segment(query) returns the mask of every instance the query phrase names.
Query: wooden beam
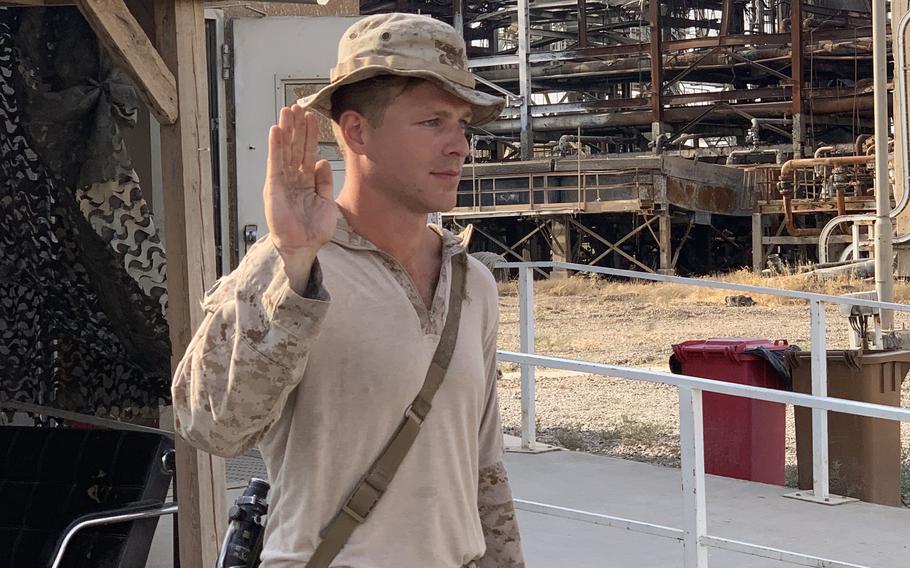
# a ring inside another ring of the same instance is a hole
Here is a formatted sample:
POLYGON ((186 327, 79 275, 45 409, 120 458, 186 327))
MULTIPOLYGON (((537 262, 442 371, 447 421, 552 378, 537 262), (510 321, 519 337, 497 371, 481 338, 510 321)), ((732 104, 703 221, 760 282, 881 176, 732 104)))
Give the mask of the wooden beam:
POLYGON ((135 82, 140 96, 161 124, 172 124, 177 120, 178 114, 176 79, 136 19, 129 10, 123 0, 78 0, 79 9, 100 40, 115 61, 135 82))
MULTIPOLYGON (((215 280, 215 256, 208 101, 203 3, 195 0, 155 0, 156 42, 162 57, 175 76, 180 121, 161 127, 162 161, 168 267, 168 318, 172 348, 172 363, 175 367, 203 319, 200 303, 205 291, 215 280)), ((177 436, 177 478, 179 553, 180 565, 187 568, 215 566, 226 521, 224 460, 196 450, 177 436)))

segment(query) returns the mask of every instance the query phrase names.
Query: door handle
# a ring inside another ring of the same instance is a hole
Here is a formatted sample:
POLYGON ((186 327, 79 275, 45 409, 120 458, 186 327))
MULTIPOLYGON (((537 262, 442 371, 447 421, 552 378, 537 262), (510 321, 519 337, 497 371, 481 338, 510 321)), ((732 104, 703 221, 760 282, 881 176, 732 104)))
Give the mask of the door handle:
POLYGON ((258 226, 255 224, 249 224, 244 226, 243 230, 244 244, 245 246, 244 253, 248 252, 249 248, 258 240, 258 226))

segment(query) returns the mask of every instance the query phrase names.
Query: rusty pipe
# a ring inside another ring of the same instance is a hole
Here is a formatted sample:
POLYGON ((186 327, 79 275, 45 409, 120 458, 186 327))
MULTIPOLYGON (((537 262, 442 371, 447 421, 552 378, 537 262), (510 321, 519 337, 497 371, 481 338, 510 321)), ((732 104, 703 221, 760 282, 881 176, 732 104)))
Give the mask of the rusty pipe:
POLYGON ((854 146, 855 154, 857 156, 865 155, 862 148, 864 144, 872 135, 866 134, 861 134, 857 136, 854 146))
POLYGON ((874 161, 874 155, 868 156, 864 155, 862 156, 845 156, 826 158, 806 158, 792 159, 782 164, 780 178, 782 179, 792 174, 794 170, 818 166, 825 166, 832 167, 868 164, 874 161))
POLYGON ((838 216, 842 216, 846 214, 845 191, 839 187, 836 191, 836 204, 837 208, 838 216))
POLYGON ((797 228, 794 222, 794 218, 792 210, 792 191, 782 192, 786 231, 791 236, 799 237, 804 236, 816 236, 821 233, 821 229, 801 228, 797 228))
POLYGON ((829 154, 837 149, 833 146, 821 146, 815 150, 814 154, 814 158, 818 159, 822 157, 821 154, 829 154))

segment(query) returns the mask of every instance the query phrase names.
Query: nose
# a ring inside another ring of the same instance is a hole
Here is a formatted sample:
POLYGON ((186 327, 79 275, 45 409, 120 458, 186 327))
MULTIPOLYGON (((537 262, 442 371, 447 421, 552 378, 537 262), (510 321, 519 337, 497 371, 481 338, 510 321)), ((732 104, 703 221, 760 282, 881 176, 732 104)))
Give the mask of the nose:
POLYGON ((447 156, 457 156, 464 160, 468 155, 470 151, 470 147, 463 128, 456 126, 450 132, 445 150, 447 156))

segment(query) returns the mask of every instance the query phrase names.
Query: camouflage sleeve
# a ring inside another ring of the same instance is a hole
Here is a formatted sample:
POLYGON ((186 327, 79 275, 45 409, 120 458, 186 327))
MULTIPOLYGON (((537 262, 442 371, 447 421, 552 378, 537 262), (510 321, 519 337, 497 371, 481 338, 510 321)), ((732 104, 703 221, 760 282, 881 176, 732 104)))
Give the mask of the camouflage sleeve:
POLYGON ((487 395, 479 435, 478 511, 486 543, 486 553, 477 563, 478 568, 524 568, 524 563, 518 526, 513 504, 511 490, 507 474, 502 461, 504 449, 497 391, 498 367, 496 357, 496 348, 498 333, 498 299, 494 287, 491 302, 488 308, 487 328, 484 334, 484 357, 486 369, 486 383, 487 395))
POLYGON ((279 416, 289 394, 302 378, 309 350, 318 334, 331 299, 322 284, 318 262, 313 267, 307 289, 302 297, 291 290, 278 253, 267 237, 254 245, 236 270, 219 281, 202 302, 206 315, 178 366, 172 385, 176 431, 191 443, 206 452, 226 456, 238 455, 255 445, 279 416))
POLYGON ((483 557, 477 562, 478 568, 523 568, 525 565, 522 552, 519 532, 508 477, 503 464, 501 462, 480 470, 478 493, 478 508, 486 545, 486 551, 483 557))

